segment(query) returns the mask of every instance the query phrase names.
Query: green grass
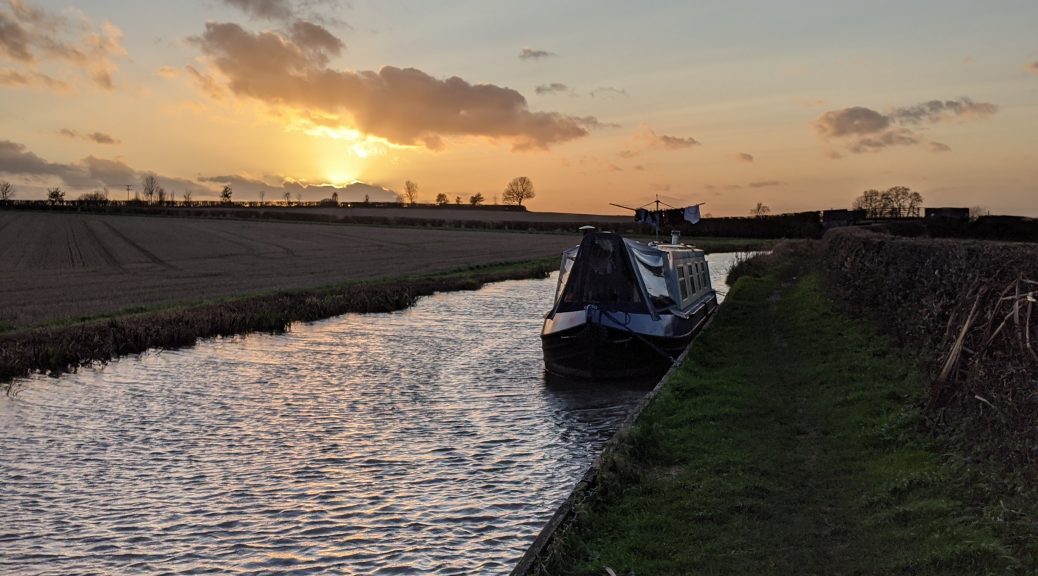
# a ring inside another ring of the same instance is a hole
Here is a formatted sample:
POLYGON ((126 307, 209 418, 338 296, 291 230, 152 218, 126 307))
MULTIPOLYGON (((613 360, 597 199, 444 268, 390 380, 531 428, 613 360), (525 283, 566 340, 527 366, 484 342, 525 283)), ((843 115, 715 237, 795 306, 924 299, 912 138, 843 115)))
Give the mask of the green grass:
POLYGON ((742 278, 730 292, 718 318, 694 346, 688 360, 603 465, 597 491, 584 502, 574 524, 563 534, 546 574, 605 574, 605 568, 638 575, 735 574, 765 575, 816 574, 999 574, 1025 571, 998 538, 995 522, 960 500, 960 480, 923 431, 919 395, 925 388, 915 367, 889 341, 835 311, 819 289, 817 277, 810 275, 786 281, 774 275, 742 278))

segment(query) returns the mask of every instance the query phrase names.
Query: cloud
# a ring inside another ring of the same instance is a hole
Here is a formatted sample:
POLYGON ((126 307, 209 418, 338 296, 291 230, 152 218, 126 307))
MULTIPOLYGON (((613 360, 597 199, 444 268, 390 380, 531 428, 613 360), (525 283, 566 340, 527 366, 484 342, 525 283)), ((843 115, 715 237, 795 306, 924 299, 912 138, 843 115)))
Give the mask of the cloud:
POLYGON ((786 186, 789 184, 787 182, 776 180, 767 180, 765 181, 757 181, 748 183, 747 186, 750 188, 758 188, 777 187, 786 186))
POLYGON ((639 131, 632 138, 646 148, 653 149, 677 150, 686 149, 702 144, 694 138, 690 137, 680 137, 668 135, 659 135, 653 130, 647 126, 643 125, 639 131))
POLYGON ((539 95, 552 94, 569 91, 568 85, 556 82, 548 84, 539 85, 535 88, 535 92, 539 95))
POLYGON ((518 58, 521 60, 539 60, 558 56, 556 54, 548 51, 528 48, 529 47, 524 47, 519 51, 518 58))
POLYGON ((592 98, 597 98, 601 97, 606 98, 627 97, 627 93, 626 90, 613 87, 600 87, 591 91, 589 94, 592 98))
POLYGON ((930 151, 939 153, 942 152, 948 152, 952 150, 952 147, 940 142, 932 141, 928 143, 928 147, 930 151))
POLYGON ((951 118, 984 118, 989 117, 997 112, 997 106, 989 103, 977 103, 968 98, 962 98, 958 100, 948 100, 944 101, 934 100, 910 107, 896 108, 890 113, 890 117, 896 122, 900 124, 938 123, 951 118))
POLYGON ((294 199, 297 193, 310 202, 331 197, 333 193, 337 193, 340 202, 363 202, 366 196, 371 202, 391 202, 396 200, 396 192, 381 186, 362 182, 355 182, 342 187, 324 183, 317 184, 300 181, 281 176, 268 176, 266 180, 248 176, 239 174, 227 174, 229 175, 202 176, 197 179, 201 182, 214 183, 221 187, 225 185, 231 186, 237 198, 258 198, 261 192, 265 195, 265 201, 275 201, 283 197, 286 192, 294 199), (266 181, 275 180, 279 183, 270 183, 266 181))
POLYGON ((224 0, 225 4, 235 7, 252 16, 259 18, 275 20, 282 20, 291 18, 294 14, 293 6, 291 0, 224 0))
POLYGON ((162 66, 156 70, 155 74, 163 78, 170 79, 176 77, 178 73, 177 69, 169 66, 162 66))
POLYGON ((515 90, 490 84, 471 84, 457 76, 439 80, 418 69, 386 66, 376 71, 335 70, 324 65, 337 49, 331 42, 301 42, 300 36, 272 31, 253 33, 234 23, 207 23, 204 34, 191 40, 206 56, 211 67, 205 74, 189 66, 188 71, 209 94, 218 95, 224 88, 237 97, 254 99, 293 116, 302 123, 314 126, 312 119, 319 116, 323 127, 358 131, 396 145, 424 146, 433 149, 443 146, 443 138, 474 136, 511 141, 515 150, 540 149, 585 136, 598 124, 594 117, 578 118, 551 112, 531 112, 525 98, 515 90))
MULTIPOLYGON (((814 121, 813 126, 816 132, 824 141, 842 143, 850 153, 878 152, 891 146, 912 146, 921 144, 925 141, 920 132, 931 126, 953 120, 972 120, 990 117, 998 111, 998 107, 992 103, 978 102, 965 97, 955 100, 933 100, 912 106, 893 108, 884 114, 872 109, 858 106, 825 112, 814 121)), ((840 158, 840 154, 833 149, 826 154, 831 158, 840 158)))
POLYGON ((289 22, 297 20, 310 20, 337 21, 333 18, 325 17, 318 14, 320 8, 325 7, 329 8, 328 12, 337 13, 341 3, 337 0, 223 0, 223 3, 238 9, 253 18, 271 21, 289 22))
POLYGON ((121 45, 122 31, 107 21, 97 25, 85 15, 76 11, 51 12, 31 4, 26 0, 10 0, 4 5, 0 5, 0 56, 12 61, 17 68, 0 71, 0 83, 11 86, 40 86, 47 89, 64 91, 69 89, 70 81, 56 76, 55 68, 68 75, 86 74, 94 85, 106 90, 114 89, 113 77, 117 69, 116 60, 126 56, 126 52, 121 45))
POLYGON ((98 144, 109 145, 121 144, 121 141, 106 133, 96 132, 85 134, 79 132, 68 128, 62 128, 58 133, 63 136, 74 139, 79 139, 92 141, 98 144))
POLYGON ((1024 66, 1024 70, 1029 73, 1034 74, 1038 74, 1038 61, 1034 61, 1029 63, 1024 66))
MULTIPOLYGON (((105 159, 89 156, 75 163, 66 164, 47 161, 27 149, 24 145, 9 141, 0 141, 0 174, 28 177, 32 180, 56 180, 66 187, 74 189, 89 189, 101 187, 121 188, 128 184, 138 184, 144 173, 134 169, 120 160, 112 159, 105 159)), ((198 186, 187 180, 159 176, 160 184, 168 189, 198 186)))
POLYGON ((732 157, 738 161, 748 163, 752 163, 756 160, 753 155, 746 153, 737 153, 732 157))

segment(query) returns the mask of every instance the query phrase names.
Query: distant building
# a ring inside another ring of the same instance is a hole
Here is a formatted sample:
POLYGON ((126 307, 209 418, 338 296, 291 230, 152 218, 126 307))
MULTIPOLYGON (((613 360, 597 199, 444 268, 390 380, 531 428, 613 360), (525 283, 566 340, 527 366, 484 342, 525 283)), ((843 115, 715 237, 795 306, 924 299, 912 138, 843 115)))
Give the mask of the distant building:
POLYGON ((849 226, 853 225, 866 219, 867 211, 863 210, 831 209, 822 212, 822 224, 824 229, 849 226))
POLYGON ((969 221, 970 217, 970 213, 969 208, 945 207, 939 207, 935 208, 925 208, 925 219, 929 220, 934 219, 938 219, 952 221, 969 221))

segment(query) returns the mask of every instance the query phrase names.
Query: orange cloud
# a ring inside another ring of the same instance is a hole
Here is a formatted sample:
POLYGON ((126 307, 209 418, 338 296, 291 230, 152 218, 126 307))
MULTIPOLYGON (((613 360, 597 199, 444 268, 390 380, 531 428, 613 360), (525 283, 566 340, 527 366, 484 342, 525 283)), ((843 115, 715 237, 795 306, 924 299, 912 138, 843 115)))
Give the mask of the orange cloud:
POLYGON ((113 76, 117 70, 115 60, 127 55, 121 45, 122 31, 107 21, 97 26, 85 15, 73 21, 64 13, 53 12, 34 6, 23 0, 10 0, 6 6, 0 6, 0 55, 15 62, 19 69, 0 71, 0 83, 7 85, 34 85, 61 91, 68 90, 69 82, 38 70, 42 66, 63 66, 72 74, 85 72, 95 86, 108 90, 114 87, 113 76))
POLYGON ((189 68, 195 77, 210 93, 219 85, 238 97, 255 99, 274 107, 291 108, 311 116, 319 114, 326 124, 335 124, 344 129, 353 129, 398 145, 419 145, 434 149, 443 146, 443 138, 478 136, 512 141, 514 149, 540 149, 588 135, 588 129, 599 125, 594 117, 581 118, 530 110, 524 97, 514 90, 490 84, 471 84, 460 78, 437 79, 417 69, 386 66, 377 71, 337 70, 327 67, 327 61, 342 48, 311 24, 304 35, 299 30, 251 32, 234 23, 208 23, 203 35, 192 40, 208 58, 212 68, 211 73, 205 74, 189 68))
MULTIPOLYGON (((858 106, 824 112, 813 124, 814 129, 825 142, 837 141, 843 142, 847 150, 853 153, 877 152, 891 146, 913 146, 925 142, 918 131, 928 126, 956 119, 968 120, 989 117, 997 112, 997 106, 991 103, 979 102, 964 97, 956 100, 933 100, 912 106, 891 108, 886 114, 864 107, 858 106)), ((840 158, 839 152, 831 151, 827 154, 831 158, 840 158)), ((951 148, 939 149, 931 144, 931 150, 946 151, 951 148)))

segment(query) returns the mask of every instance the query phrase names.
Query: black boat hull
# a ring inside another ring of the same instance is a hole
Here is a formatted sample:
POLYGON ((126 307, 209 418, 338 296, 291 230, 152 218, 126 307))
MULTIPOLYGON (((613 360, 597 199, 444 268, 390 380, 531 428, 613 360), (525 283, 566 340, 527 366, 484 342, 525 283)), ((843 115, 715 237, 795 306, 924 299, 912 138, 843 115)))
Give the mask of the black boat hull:
POLYGON ((542 346, 546 371, 553 374, 569 378, 604 380, 629 379, 664 373, 685 350, 695 335, 701 330, 709 316, 717 308, 716 299, 704 306, 690 320, 690 330, 686 333, 671 337, 664 337, 634 333, 627 330, 588 323, 563 331, 542 335, 542 346))

